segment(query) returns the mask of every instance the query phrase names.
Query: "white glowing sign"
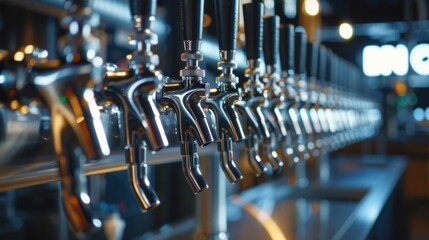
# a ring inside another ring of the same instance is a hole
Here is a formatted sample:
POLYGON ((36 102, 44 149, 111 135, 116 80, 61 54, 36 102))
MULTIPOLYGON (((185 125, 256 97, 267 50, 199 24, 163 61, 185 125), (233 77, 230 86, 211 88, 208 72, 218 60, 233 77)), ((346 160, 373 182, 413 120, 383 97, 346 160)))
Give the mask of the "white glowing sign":
POLYGON ((410 62, 411 66, 417 74, 424 75, 429 75, 429 44, 420 44, 413 48, 410 54, 410 62))
POLYGON ((408 48, 402 44, 396 45, 398 46, 388 45, 379 46, 373 45, 366 46, 363 50, 363 70, 364 74, 371 77, 380 76, 389 76, 393 74, 398 76, 402 76, 406 75, 410 65, 414 72, 420 75, 429 75, 429 44, 421 44, 417 45, 409 52, 408 48))

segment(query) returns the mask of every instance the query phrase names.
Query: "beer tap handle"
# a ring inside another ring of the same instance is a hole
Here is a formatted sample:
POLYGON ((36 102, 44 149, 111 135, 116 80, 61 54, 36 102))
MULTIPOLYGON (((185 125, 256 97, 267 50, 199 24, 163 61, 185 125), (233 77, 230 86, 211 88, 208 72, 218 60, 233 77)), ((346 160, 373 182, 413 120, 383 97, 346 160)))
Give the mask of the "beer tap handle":
POLYGON ((137 16, 143 16, 148 18, 154 16, 155 16, 156 10, 156 0, 129 0, 130 12, 132 17, 137 16))
MULTIPOLYGON (((156 12, 156 0, 129 0, 130 13, 136 33, 135 31, 131 34, 129 39, 132 41, 149 42, 154 45, 158 42, 156 34, 153 34, 150 30, 149 32, 146 30, 151 29, 151 23, 154 21, 154 17, 156 12), (140 32, 145 34, 144 40, 140 37, 134 35, 140 32)), ((146 49, 149 50, 151 49, 146 49)))
POLYGON ((304 29, 302 28, 298 28, 295 32, 295 50, 297 51, 295 55, 295 62, 296 64, 295 69, 295 73, 297 74, 301 74, 305 75, 306 73, 306 60, 307 40, 307 36, 304 29))
POLYGON ((294 71, 295 67, 294 57, 295 53, 294 54, 295 48, 295 39, 294 37, 295 33, 294 26, 289 24, 287 25, 283 25, 280 29, 280 42, 283 44, 280 44, 280 53, 281 67, 284 72, 294 71))
POLYGON ((317 66, 318 66, 317 74, 317 78, 320 84, 323 85, 325 80, 326 80, 326 76, 327 68, 326 70, 327 64, 326 65, 327 60, 327 50, 325 46, 320 44, 318 62, 317 66))
POLYGON ((204 4, 204 0, 181 0, 182 16, 182 21, 183 41, 200 41, 202 38, 202 25, 204 4))
MULTIPOLYGON (((184 79, 188 79, 189 77, 196 78, 200 80, 205 76, 205 71, 198 66, 198 61, 203 61, 203 56, 200 52, 202 36, 202 25, 204 5, 204 0, 181 0, 181 14, 183 37, 184 51, 181 55, 181 60, 186 62, 185 68, 181 70, 180 75, 184 79)), ((206 92, 207 96, 210 93, 206 92)))
POLYGON ((278 29, 280 20, 278 16, 269 16, 264 18, 264 24, 263 22, 264 32, 263 48, 264 52, 265 64, 268 65, 272 66, 276 64, 277 57, 279 52, 279 31, 278 29))
POLYGON ((67 0, 65 6, 67 6, 67 10, 70 12, 76 12, 83 8, 90 7, 93 5, 94 0, 67 0))
POLYGON ((215 3, 216 22, 216 26, 219 44, 219 49, 226 51, 234 51, 236 48, 236 39, 238 24, 238 6, 239 0, 216 0, 215 3))
POLYGON ((318 63, 319 58, 318 60, 319 49, 320 45, 318 43, 314 42, 308 42, 307 47, 307 69, 308 77, 311 78, 315 78, 317 77, 318 63))
POLYGON ((262 44, 263 22, 263 4, 258 1, 243 4, 243 16, 245 24, 245 28, 246 50, 247 60, 257 60, 261 58, 260 54, 262 50, 262 44))

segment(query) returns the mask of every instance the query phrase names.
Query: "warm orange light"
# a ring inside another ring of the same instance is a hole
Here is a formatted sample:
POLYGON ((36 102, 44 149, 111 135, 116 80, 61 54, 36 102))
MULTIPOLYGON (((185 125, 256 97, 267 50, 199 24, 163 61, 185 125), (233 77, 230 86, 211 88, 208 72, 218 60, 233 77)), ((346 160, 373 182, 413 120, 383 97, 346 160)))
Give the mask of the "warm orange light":
POLYGON ((234 198, 233 197, 233 202, 241 207, 248 213, 261 223, 261 224, 267 232, 270 235, 271 239, 282 240, 287 240, 278 224, 271 218, 271 216, 251 203, 247 202, 243 199, 238 196, 234 198))
POLYGON ((34 46, 32 45, 27 45, 24 50, 25 54, 31 54, 33 52, 34 48, 34 46))
POLYGON ((208 14, 204 14, 203 17, 203 27, 205 28, 209 27, 212 23, 212 19, 208 14))
POLYGON ((19 112, 22 114, 24 114, 24 115, 29 113, 29 107, 27 105, 23 105, 19 108, 19 112))
POLYGON ((394 89, 395 93, 399 96, 404 96, 407 92, 407 87, 405 83, 399 79, 396 79, 394 85, 394 89))
POLYGON ((16 100, 12 100, 14 101, 11 101, 10 105, 10 109, 13 110, 14 110, 18 109, 19 105, 19 102, 16 100))

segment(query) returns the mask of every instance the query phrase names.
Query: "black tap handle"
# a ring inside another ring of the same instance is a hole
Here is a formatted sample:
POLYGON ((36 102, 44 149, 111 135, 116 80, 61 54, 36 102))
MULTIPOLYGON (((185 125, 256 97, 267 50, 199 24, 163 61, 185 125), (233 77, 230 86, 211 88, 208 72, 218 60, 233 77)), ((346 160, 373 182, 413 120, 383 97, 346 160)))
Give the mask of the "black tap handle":
POLYGON ((137 15, 140 16, 145 16, 147 17, 154 16, 156 12, 156 0, 129 0, 130 12, 132 17, 137 15))
POLYGON ((341 87, 346 87, 347 83, 346 78, 344 76, 346 70, 347 64, 347 62, 343 59, 339 57, 338 58, 338 74, 337 79, 338 85, 343 86, 341 87))
POLYGON ((318 62, 317 79, 320 81, 324 81, 326 80, 326 76, 327 68, 326 70, 327 64, 327 50, 325 46, 320 44, 318 62))
POLYGON ((282 69, 283 71, 294 70, 294 61, 295 41, 294 37, 295 33, 294 26, 290 24, 286 25, 282 25, 280 29, 280 42, 283 44, 280 44, 280 57, 282 69))
POLYGON ((279 28, 280 18, 277 16, 269 16, 264 18, 264 35, 263 46, 265 62, 266 65, 275 65, 276 63, 276 57, 278 56, 279 50, 279 28))
POLYGON ((336 54, 332 52, 331 57, 331 82, 335 84, 337 83, 338 79, 338 62, 338 58, 336 54))
POLYGON ((217 34, 218 35, 219 47, 220 50, 236 50, 236 40, 238 24, 238 6, 239 0, 215 0, 215 18, 217 34))
POLYGON ((332 52, 333 51, 329 49, 327 50, 326 67, 326 75, 325 82, 331 82, 333 78, 334 72, 334 55, 333 57, 334 53, 332 52))
POLYGON ((181 8, 182 22, 183 40, 190 40, 194 41, 201 40, 202 38, 203 11, 204 7, 204 0, 181 0, 181 8))
POLYGON ((285 7, 285 5, 284 0, 275 0, 274 3, 275 11, 275 15, 276 15, 280 17, 280 21, 282 24, 286 22, 285 7))
POLYGON ((92 7, 93 5, 93 1, 95 0, 68 0, 64 6, 68 9, 65 10, 73 11, 73 12, 79 9, 81 9, 87 7, 92 7))
POLYGON ((254 59, 259 59, 262 48, 262 39, 263 23, 262 19, 263 13, 263 4, 260 2, 252 2, 243 4, 243 13, 245 32, 246 46, 247 60, 254 59))
POLYGON ((308 42, 307 47, 307 72, 309 77, 316 77, 317 75, 318 64, 319 44, 315 42, 308 42))
POLYGON ((295 73, 300 74, 305 74, 306 72, 306 68, 305 70, 306 64, 306 52, 307 36, 304 29, 300 27, 296 29, 295 34, 295 47, 296 51, 295 58, 296 65, 295 66, 295 73))

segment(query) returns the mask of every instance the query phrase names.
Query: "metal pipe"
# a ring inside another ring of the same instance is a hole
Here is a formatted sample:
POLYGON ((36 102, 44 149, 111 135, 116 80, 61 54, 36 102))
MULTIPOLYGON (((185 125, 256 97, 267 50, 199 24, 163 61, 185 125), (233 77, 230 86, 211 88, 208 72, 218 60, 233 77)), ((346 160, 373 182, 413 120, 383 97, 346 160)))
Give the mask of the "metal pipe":
MULTIPOLYGON (((50 160, 43 163, 27 165, 18 167, 2 168, 0 172, 0 191, 6 191, 12 189, 37 185, 60 180, 59 178, 57 166, 53 155, 50 160)), ((128 165, 125 161, 123 151, 119 151, 114 153, 102 160, 88 163, 84 165, 84 174, 88 176, 91 175, 103 174, 111 172, 122 171, 127 170, 128 165)), ((179 146, 175 146, 156 152, 148 152, 147 164, 151 165, 166 164, 181 161, 180 148, 179 146)), ((210 155, 212 152, 217 151, 215 144, 212 144, 200 149, 200 156, 210 155)))

